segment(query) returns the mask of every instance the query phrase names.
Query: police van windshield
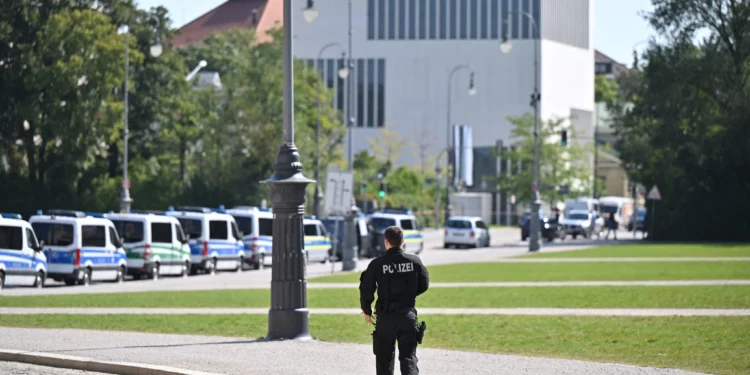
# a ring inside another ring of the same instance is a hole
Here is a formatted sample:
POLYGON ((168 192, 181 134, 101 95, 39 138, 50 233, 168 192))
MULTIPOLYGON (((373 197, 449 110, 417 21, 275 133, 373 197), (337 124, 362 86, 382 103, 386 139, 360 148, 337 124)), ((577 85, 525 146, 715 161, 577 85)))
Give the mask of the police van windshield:
POLYGON ((68 246, 73 244, 73 225, 69 224, 45 223, 33 223, 32 227, 38 239, 44 241, 46 245, 53 246, 68 246))
POLYGON ((114 219, 110 221, 112 221, 119 235, 125 244, 131 243, 135 243, 144 241, 144 226, 143 222, 138 221, 122 220, 114 219))
POLYGON ((182 226, 185 234, 191 239, 196 239, 201 238, 202 234, 202 221, 198 219, 177 218, 182 226))
POLYGON ((17 250, 22 250, 22 228, 13 226, 0 226, 0 249, 17 250))
POLYGON ((259 218, 259 235, 262 236, 272 236, 273 224, 273 219, 269 218, 259 218))
POLYGON ((373 218, 372 220, 372 224, 376 231, 382 231, 386 229, 391 226, 395 226, 397 224, 396 223, 395 219, 385 218, 373 218))

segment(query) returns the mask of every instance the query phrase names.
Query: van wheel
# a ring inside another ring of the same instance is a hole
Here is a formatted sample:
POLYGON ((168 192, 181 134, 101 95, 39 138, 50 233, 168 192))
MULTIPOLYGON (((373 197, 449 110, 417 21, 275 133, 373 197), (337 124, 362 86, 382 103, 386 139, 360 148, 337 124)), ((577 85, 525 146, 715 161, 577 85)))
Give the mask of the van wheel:
POLYGON ((33 286, 37 288, 42 288, 44 287, 45 279, 45 275, 43 271, 39 271, 36 276, 33 286))
POLYGON ((155 263, 150 274, 150 279, 155 281, 160 279, 160 265, 159 263, 155 263))
POLYGON ((0 290, 4 288, 5 282, 5 276, 4 272, 0 272, 0 290))
POLYGON ((63 280, 66 286, 74 286, 76 284, 76 280, 74 279, 68 278, 63 280))
POLYGON ((191 271, 191 267, 190 262, 187 261, 183 264, 182 269, 180 275, 183 278, 187 278, 189 275, 191 271))
POLYGON ((124 283, 125 279, 126 270, 124 266, 120 266, 118 269, 116 278, 115 278, 114 282, 117 283, 124 283))
POLYGON ((217 259, 214 258, 209 264, 209 268, 208 273, 213 276, 216 275, 217 269, 217 259))
POLYGON ((243 267, 245 262, 245 259, 242 255, 239 259, 238 265, 236 270, 234 270, 238 273, 240 273, 243 271, 243 267))
POLYGON ((83 279, 77 281, 79 285, 88 286, 91 284, 92 275, 92 271, 91 268, 86 268, 86 269, 83 275, 83 279))

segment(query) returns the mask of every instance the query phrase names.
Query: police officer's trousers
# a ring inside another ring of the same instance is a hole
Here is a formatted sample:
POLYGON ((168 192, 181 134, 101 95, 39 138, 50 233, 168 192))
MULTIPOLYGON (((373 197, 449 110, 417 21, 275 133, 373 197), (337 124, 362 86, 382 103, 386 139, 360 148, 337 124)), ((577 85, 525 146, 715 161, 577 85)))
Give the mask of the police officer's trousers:
POLYGON ((417 344, 417 329, 418 325, 417 320, 416 310, 411 309, 395 312, 391 312, 382 314, 378 314, 375 331, 373 335, 373 347, 376 358, 376 363, 377 375, 391 375, 394 373, 395 351, 395 343, 398 342, 400 368, 402 375, 415 375, 419 374, 416 352, 417 344))

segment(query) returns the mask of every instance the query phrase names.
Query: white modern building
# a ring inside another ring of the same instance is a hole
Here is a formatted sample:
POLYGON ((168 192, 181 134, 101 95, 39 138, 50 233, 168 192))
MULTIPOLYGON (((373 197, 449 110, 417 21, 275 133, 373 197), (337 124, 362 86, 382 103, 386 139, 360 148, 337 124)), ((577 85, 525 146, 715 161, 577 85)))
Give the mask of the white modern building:
MULTIPOLYGON (((530 103, 534 80, 535 22, 541 35, 539 65, 542 120, 557 117, 569 118, 578 136, 590 142, 593 138, 594 85, 593 0, 352 0, 353 52, 355 71, 349 77, 355 79, 354 113, 357 120, 353 134, 353 153, 368 148, 368 140, 378 139, 388 129, 401 135, 408 143, 398 163, 419 164, 418 149, 423 148, 434 157, 447 147, 448 132, 447 103, 452 102, 450 123, 472 126, 474 147, 492 147, 500 139, 507 145, 511 143, 508 117, 534 113, 530 103), (449 93, 449 74, 456 66, 468 65, 474 73, 475 95, 468 95, 471 70, 461 69, 454 75, 449 93), (504 55, 499 48, 506 19, 512 50, 504 55)), ((322 47, 336 42, 346 50, 348 42, 348 8, 346 0, 313 1, 319 16, 309 24, 301 14, 309 0, 294 0, 294 7, 300 11, 294 17, 295 55, 320 71, 328 84, 335 91, 334 104, 343 110, 347 107, 346 84, 335 74, 343 64, 339 46, 328 47, 319 61, 322 47)))

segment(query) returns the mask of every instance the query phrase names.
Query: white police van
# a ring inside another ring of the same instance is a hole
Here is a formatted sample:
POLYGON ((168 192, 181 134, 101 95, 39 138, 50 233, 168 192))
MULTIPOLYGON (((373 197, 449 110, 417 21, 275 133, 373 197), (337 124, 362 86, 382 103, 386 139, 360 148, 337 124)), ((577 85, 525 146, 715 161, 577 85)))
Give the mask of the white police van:
POLYGON ((14 285, 33 286, 39 288, 43 287, 47 272, 47 263, 46 258, 30 224, 22 219, 19 214, 0 214, 0 290, 6 285, 14 285))
POLYGON ((239 229, 243 234, 243 240, 245 254, 244 258, 245 262, 255 269, 262 269, 265 265, 271 261, 273 220, 273 214, 267 209, 261 209, 256 207, 240 206, 226 210, 226 213, 232 216, 235 220, 239 229))
POLYGON ((196 273, 200 271, 213 274, 220 270, 232 270, 240 272, 245 261, 244 247, 241 234, 233 217, 227 214, 214 212, 210 209, 201 207, 178 207, 176 211, 171 208, 166 214, 175 217, 180 223, 188 240, 191 254, 191 272, 196 273))
POLYGON ((187 239, 184 234, 180 223, 175 217, 150 213, 130 213, 128 214, 107 214, 103 216, 112 221, 120 237, 127 255, 127 272, 136 279, 147 278, 158 280, 161 275, 179 275, 186 278, 189 274, 191 269, 191 254, 187 239))
POLYGON ((89 285, 92 281, 103 280, 118 282, 123 282, 127 271, 127 258, 120 239, 112 222, 108 219, 89 216, 82 212, 74 211, 50 210, 43 214, 39 211, 37 215, 31 217, 29 221, 37 237, 44 241, 44 251, 48 264, 48 277, 58 281, 63 281, 68 285, 89 285))
POLYGON ((421 227, 414 215, 406 214, 382 213, 378 212, 370 215, 370 223, 374 229, 373 238, 373 247, 377 255, 381 255, 385 254, 384 241, 383 233, 388 227, 393 226, 399 227, 403 230, 404 238, 404 243, 403 248, 404 252, 409 252, 417 254, 422 253, 424 246, 424 241, 421 227))

